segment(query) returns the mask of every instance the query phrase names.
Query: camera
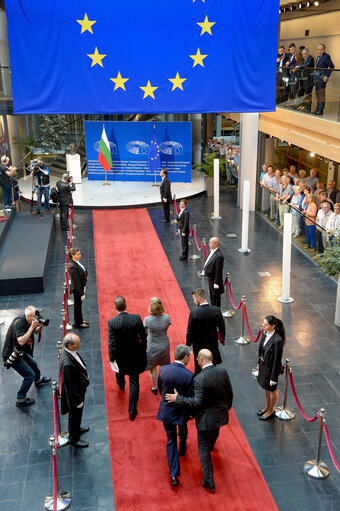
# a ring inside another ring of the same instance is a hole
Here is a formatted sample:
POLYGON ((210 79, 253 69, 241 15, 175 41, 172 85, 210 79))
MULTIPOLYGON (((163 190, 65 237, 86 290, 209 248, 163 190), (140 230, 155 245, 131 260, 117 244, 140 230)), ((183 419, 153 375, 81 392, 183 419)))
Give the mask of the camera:
POLYGON ((42 314, 42 310, 44 309, 36 308, 35 316, 34 319, 37 320, 38 320, 39 324, 41 324, 44 326, 48 326, 50 321, 50 319, 43 319, 42 314))
POLYGON ((40 171, 41 165, 40 166, 40 161, 36 159, 32 159, 34 160, 31 160, 29 166, 28 165, 28 170, 31 172, 33 172, 33 177, 36 177, 36 174, 40 171))
POLYGON ((4 367, 7 369, 9 369, 18 357, 19 357, 23 356, 24 352, 16 348, 15 347, 13 351, 11 354, 8 359, 4 362, 4 367))
POLYGON ((72 183, 71 182, 73 178, 72 176, 68 176, 67 181, 68 183, 72 183))

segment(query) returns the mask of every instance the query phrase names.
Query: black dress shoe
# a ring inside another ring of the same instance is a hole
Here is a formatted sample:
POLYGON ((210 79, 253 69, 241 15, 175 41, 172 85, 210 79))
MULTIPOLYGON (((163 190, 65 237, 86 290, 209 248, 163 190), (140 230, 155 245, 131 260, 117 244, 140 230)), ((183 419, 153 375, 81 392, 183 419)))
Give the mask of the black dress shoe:
POLYGON ((179 481, 177 477, 176 476, 172 476, 174 477, 171 477, 171 485, 174 486, 174 487, 179 485, 179 481))
POLYGON ((81 448, 85 448, 89 447, 89 443, 85 441, 81 440, 79 440, 75 443, 70 443, 70 445, 74 446, 72 447, 81 448))
POLYGON ((186 260, 189 258, 186 256, 180 256, 179 259, 182 260, 186 260))
POLYGON ((88 432, 90 428, 88 427, 82 427, 84 428, 80 428, 80 434, 84 434, 88 432))
POLYGON ((136 410, 134 414, 130 414, 129 419, 130 417, 130 421, 134 421, 138 413, 138 410, 136 410))
POLYGON ((163 219, 162 218, 161 223, 168 223, 169 221, 170 220, 163 219))
POLYGON ((89 326, 89 323, 83 323, 77 328, 89 328, 90 324, 89 326))
POLYGON ((207 483, 203 478, 201 482, 202 487, 206 489, 211 492, 214 492, 215 490, 215 485, 211 485, 207 483))
POLYGON ((179 445, 179 447, 178 452, 179 456, 184 456, 186 451, 187 447, 186 443, 184 444, 180 442, 179 445))
POLYGON ((272 414, 266 417, 262 415, 263 416, 259 416, 259 420, 265 421, 270 420, 275 418, 275 412, 272 413, 272 414))
POLYGON ((37 387, 46 385, 50 383, 51 382, 51 378, 43 377, 38 381, 34 383, 37 387))
POLYGON ((261 410, 260 409, 257 413, 258 416, 262 416, 265 412, 264 412, 261 410))

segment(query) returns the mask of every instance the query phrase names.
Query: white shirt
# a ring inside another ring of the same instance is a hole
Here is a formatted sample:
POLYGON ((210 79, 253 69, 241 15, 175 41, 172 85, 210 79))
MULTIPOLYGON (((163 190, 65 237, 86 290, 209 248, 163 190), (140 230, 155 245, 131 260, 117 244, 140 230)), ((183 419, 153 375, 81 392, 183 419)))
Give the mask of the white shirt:
POLYGON ((266 337, 263 344, 263 348, 266 345, 275 332, 275 329, 273 332, 269 333, 270 332, 265 332, 266 337))
POLYGON ((77 352, 78 351, 72 351, 66 348, 65 347, 65 351, 66 351, 71 354, 84 369, 86 369, 86 367, 80 358, 77 352))
POLYGON ((213 366, 213 363, 210 363, 206 365, 202 368, 202 370, 210 366, 213 366))
POLYGON ((82 265, 83 264, 79 262, 81 261, 74 261, 84 270, 82 271, 86 272, 86 268, 82 265))
POLYGON ((219 247, 217 247, 217 248, 210 251, 208 258, 207 258, 205 263, 204 266, 206 266, 209 260, 210 260, 212 256, 216 251, 219 247))
POLYGON ((186 208, 182 209, 181 208, 178 216, 179 218, 185 210, 186 208))

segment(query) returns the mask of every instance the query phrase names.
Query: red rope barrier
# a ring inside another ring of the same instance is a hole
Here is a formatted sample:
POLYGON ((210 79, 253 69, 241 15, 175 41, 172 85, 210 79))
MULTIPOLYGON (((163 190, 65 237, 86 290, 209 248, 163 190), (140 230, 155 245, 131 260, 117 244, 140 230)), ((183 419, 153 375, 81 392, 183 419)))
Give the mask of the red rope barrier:
POLYGON ((247 315, 246 306, 245 304, 244 306, 244 315, 247 328, 248 332, 248 333, 250 337, 253 342, 257 342, 260 337, 260 336, 262 332, 262 328, 259 330, 256 338, 253 337, 251 332, 250 329, 247 315))
POLYGON ((208 257, 207 248, 206 244, 204 245, 205 257, 207 258, 208 257))
POLYGON ((192 237, 193 233, 190 222, 189 220, 189 236, 192 237))
POLYGON ((304 412, 302 408, 296 393, 295 385, 294 384, 292 372, 289 372, 290 382, 292 390, 293 395, 300 412, 304 418, 306 420, 309 422, 313 422, 318 419, 318 414, 315 414, 313 417, 309 418, 304 412))
POLYGON ((326 440, 330 455, 333 463, 338 473, 340 473, 340 467, 335 457, 330 438, 327 424, 324 424, 324 428, 326 440))
POLYGON ((231 289, 231 286, 229 281, 228 284, 229 295, 231 303, 235 310, 239 310, 242 305, 242 299, 240 302, 238 306, 236 306, 233 300, 231 289))
POLYGON ((177 216, 178 214, 178 210, 177 206, 176 199, 174 199, 174 210, 176 214, 177 216))
POLYGON ((196 230, 194 230, 193 233, 194 233, 194 237, 198 251, 201 251, 203 247, 203 241, 201 246, 200 248, 198 242, 197 237, 196 230))

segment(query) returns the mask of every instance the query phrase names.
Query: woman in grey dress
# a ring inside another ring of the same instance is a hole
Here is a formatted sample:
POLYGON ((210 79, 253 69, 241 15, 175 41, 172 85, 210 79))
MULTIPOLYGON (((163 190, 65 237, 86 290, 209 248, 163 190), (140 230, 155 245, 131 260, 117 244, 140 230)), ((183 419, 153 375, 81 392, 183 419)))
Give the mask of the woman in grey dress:
POLYGON ((170 364, 170 345, 167 330, 171 323, 169 316, 167 314, 163 314, 164 308, 161 299, 157 297, 150 298, 149 314, 151 314, 144 319, 144 326, 148 335, 147 338, 147 365, 146 370, 149 370, 152 384, 151 390, 156 396, 157 392, 157 366, 170 364))

